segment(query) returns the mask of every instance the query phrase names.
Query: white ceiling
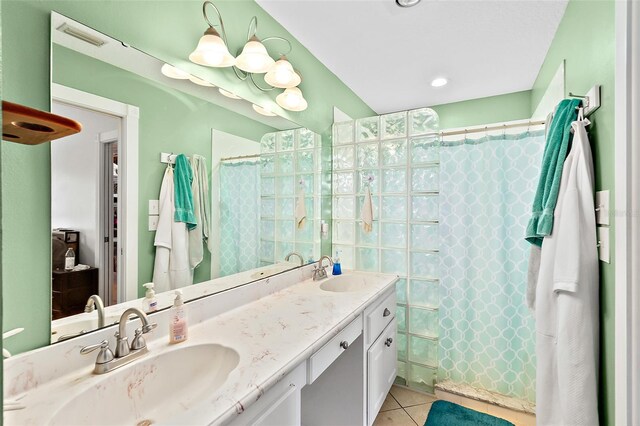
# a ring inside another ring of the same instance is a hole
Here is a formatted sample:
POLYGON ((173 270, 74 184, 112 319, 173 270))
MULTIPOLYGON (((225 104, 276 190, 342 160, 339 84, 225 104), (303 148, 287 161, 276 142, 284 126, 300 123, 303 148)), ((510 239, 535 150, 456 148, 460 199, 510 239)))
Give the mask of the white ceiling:
MULTIPOLYGON (((566 8, 568 0, 497 0, 424 0, 413 8, 400 8, 391 0, 256 0, 259 4, 373 109, 379 114, 496 95, 531 89, 566 8), (441 76, 447 77, 449 84, 440 88, 431 87, 431 80, 441 76)), ((304 63, 300 67, 304 73, 304 63)))

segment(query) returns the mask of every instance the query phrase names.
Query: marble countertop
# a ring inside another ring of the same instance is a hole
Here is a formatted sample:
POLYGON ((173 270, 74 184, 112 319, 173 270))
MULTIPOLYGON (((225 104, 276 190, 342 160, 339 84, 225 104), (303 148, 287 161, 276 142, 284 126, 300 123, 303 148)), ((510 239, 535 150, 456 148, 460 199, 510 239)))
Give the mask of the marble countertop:
MULTIPOLYGON (((179 345, 182 347, 213 343, 233 348, 240 356, 238 365, 230 374, 222 386, 209 396, 191 406, 185 407, 169 419, 158 420, 153 424, 222 424, 230 421, 261 397, 265 392, 326 343, 395 283, 396 275, 354 272, 368 276, 366 290, 350 292, 330 292, 319 289, 321 282, 306 280, 275 293, 211 318, 189 329, 189 340, 179 345)), ((19 401, 29 409, 5 412, 5 424, 45 424, 77 392, 78 386, 85 388, 94 386, 108 374, 100 376, 93 375, 85 369, 34 388, 19 401)), ((151 356, 177 348, 168 344, 167 332, 159 327, 147 341, 151 356)))

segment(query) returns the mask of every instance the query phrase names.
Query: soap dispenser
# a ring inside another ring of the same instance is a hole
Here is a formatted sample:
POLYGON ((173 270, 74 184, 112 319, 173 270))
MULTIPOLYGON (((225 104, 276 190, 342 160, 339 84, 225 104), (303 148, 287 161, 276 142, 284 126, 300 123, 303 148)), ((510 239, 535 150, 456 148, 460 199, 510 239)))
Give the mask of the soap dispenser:
POLYGON ((335 275, 340 275, 342 274, 340 261, 339 254, 340 250, 336 250, 336 255, 334 259, 333 265, 333 269, 332 274, 335 275))
POLYGON ((169 343, 173 344, 182 342, 188 339, 188 327, 186 311, 182 297, 182 290, 175 290, 175 300, 170 312, 169 331, 169 343))
POLYGON ((145 296, 142 303, 142 309, 144 313, 149 313, 157 311, 157 306, 158 304, 154 289, 154 283, 150 282, 143 285, 146 289, 145 296))

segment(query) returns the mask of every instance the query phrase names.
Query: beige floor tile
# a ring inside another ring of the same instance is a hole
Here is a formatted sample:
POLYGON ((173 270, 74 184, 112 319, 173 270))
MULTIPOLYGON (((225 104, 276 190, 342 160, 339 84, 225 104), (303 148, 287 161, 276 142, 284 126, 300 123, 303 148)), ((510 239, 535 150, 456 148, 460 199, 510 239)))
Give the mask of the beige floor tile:
POLYGON ((423 404, 409 407, 405 408, 407 412, 416 423, 420 426, 424 425, 430 409, 432 404, 428 403, 429 404, 423 404))
POLYGON ((415 426, 416 424, 413 420, 404 410, 400 408, 401 409, 392 410, 379 413, 374 422, 372 426, 415 426))
POLYGON ((408 407, 410 406, 431 403, 435 401, 435 397, 403 388, 397 386, 393 386, 390 391, 393 396, 399 403, 403 407, 408 407))
POLYGON ((380 410, 381 412, 383 411, 387 411, 401 408, 397 401, 393 398, 393 396, 389 393, 386 398, 380 410))

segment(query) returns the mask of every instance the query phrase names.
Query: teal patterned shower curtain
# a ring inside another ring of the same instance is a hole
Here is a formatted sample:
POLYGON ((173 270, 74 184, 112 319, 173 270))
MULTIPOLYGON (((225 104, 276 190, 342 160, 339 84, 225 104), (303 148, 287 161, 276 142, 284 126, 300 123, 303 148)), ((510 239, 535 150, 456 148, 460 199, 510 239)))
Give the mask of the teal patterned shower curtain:
POLYGON ((260 166, 258 161, 233 162, 222 162, 220 168, 220 276, 225 276, 259 267, 259 258, 260 236, 259 228, 260 218, 260 166))
POLYGON ((531 401, 535 401, 535 328, 533 315, 526 306, 525 299, 529 246, 523 238, 539 174, 544 141, 543 131, 513 135, 487 136, 478 139, 442 143, 440 151, 441 170, 440 213, 441 251, 439 381, 452 381, 531 401))

